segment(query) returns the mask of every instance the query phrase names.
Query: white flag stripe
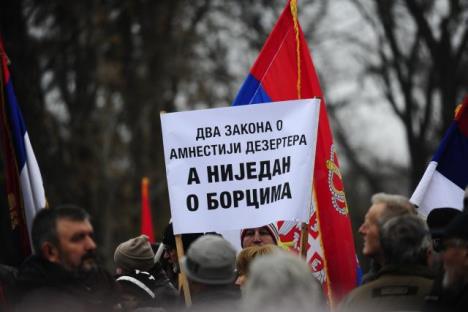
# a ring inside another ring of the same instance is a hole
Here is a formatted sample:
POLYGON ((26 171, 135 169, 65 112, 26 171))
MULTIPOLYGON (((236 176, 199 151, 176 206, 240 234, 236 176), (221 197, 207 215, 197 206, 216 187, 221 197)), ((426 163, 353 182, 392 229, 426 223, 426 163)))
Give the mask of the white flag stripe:
POLYGON ((446 207, 455 208, 461 210, 463 209, 463 202, 464 190, 462 189, 450 180, 436 170, 437 162, 431 162, 428 167, 410 200, 414 204, 418 206, 418 212, 426 217, 432 209, 446 207))
POLYGON ((31 236, 32 222, 36 213, 41 209, 45 207, 46 202, 42 179, 40 172, 27 132, 24 134, 24 140, 26 152, 26 161, 20 172, 20 183, 26 221, 30 241, 32 244, 31 236))

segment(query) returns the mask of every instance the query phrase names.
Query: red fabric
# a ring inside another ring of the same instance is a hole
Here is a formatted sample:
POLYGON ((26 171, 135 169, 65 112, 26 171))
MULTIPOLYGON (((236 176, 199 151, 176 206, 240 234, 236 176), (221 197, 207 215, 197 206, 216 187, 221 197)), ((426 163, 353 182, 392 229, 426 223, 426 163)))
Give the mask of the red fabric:
POLYGON ((155 237, 153 227, 151 212, 149 197, 149 192, 148 190, 149 186, 149 182, 147 178, 143 178, 141 185, 141 194, 142 198, 141 207, 141 234, 148 236, 150 242, 155 243, 155 237))
MULTIPOLYGON (((314 179, 314 189, 316 197, 316 207, 324 252, 326 262, 316 261, 316 265, 327 265, 328 288, 331 292, 332 305, 337 302, 352 289, 357 286, 357 263, 351 225, 344 196, 344 190, 337 157, 334 150, 333 139, 329 124, 325 102, 323 98, 318 78, 313 65, 311 55, 301 29, 300 30, 301 89, 301 98, 310 98, 317 97, 321 98, 320 115, 317 142, 314 179)), ((250 73, 260 82, 263 88, 273 101, 293 100, 298 98, 297 87, 296 38, 289 1, 259 55, 250 73)), ((316 235, 316 222, 317 216, 314 212, 310 222, 311 236, 316 235)), ((314 258, 320 257, 317 253, 314 258)))
POLYGON ((11 132, 7 110, 6 86, 9 82, 10 76, 7 59, 3 46, 3 43, 0 37, 0 69, 3 83, 0 101, 0 139, 4 162, 5 182, 8 205, 10 217, 10 237, 4 239, 16 240, 19 251, 17 262, 19 263, 31 254, 31 249, 24 211, 19 178, 19 170, 12 136, 11 132))
POLYGON ((468 95, 466 95, 456 116, 456 120, 458 124, 460 130, 463 134, 464 136, 468 137, 468 95))

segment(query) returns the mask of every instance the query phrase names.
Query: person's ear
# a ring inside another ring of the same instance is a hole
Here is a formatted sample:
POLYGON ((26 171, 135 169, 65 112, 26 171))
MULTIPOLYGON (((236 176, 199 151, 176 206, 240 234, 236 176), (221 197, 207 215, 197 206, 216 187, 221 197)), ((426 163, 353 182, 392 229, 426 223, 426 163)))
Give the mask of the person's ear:
POLYGON ((41 249, 42 256, 50 262, 59 263, 60 261, 59 251, 57 247, 55 246, 50 242, 47 241, 42 244, 41 249))

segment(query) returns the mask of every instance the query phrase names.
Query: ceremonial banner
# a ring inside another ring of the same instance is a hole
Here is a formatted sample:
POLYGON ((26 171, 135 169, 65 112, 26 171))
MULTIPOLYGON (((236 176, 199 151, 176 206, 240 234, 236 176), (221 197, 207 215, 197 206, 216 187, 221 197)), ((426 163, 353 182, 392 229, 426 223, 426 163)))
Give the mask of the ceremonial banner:
POLYGON ((462 104, 458 107, 454 120, 447 131, 410 200, 413 204, 417 205, 420 213, 427 216, 431 210, 436 208, 449 207, 462 210, 463 206, 464 190, 468 184, 468 95, 462 104))
MULTIPOLYGON (((351 225, 335 147, 327 115, 326 107, 308 47, 297 18, 296 1, 289 1, 269 36, 232 105, 241 105, 306 98, 321 98, 321 103, 315 162, 314 181, 314 211, 309 222, 309 245, 307 259, 315 275, 322 283, 332 306, 357 285, 359 278, 359 268, 355 252, 351 225)), ((278 227, 282 243, 295 249, 299 249, 300 237, 300 225, 290 222, 279 222, 278 227)))
POLYGON ((247 227, 255 227, 280 220, 293 220, 297 222, 305 222, 310 218, 311 191, 320 100, 303 100, 247 106, 240 108, 223 108, 163 114, 161 119, 166 167, 174 234, 241 229, 247 227))
POLYGON ((14 92, 12 80, 8 68, 8 60, 0 39, 0 52, 2 91, 0 95, 0 128, 2 145, 2 149, 5 161, 5 167, 6 187, 10 218, 11 234, 9 240, 15 240, 15 245, 19 252, 19 258, 23 259, 31 253, 31 241, 30 234, 33 218, 38 210, 45 207, 46 203, 45 195, 41 175, 29 138, 23 118, 14 92))

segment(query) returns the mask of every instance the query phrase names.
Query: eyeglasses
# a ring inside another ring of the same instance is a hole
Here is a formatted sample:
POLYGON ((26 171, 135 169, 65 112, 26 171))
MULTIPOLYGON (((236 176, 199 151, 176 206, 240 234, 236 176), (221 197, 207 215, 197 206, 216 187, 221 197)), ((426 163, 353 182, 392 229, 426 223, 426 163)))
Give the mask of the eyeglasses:
POLYGON ((460 239, 452 239, 446 240, 438 239, 432 239, 434 251, 438 252, 442 252, 445 251, 450 248, 457 248, 461 247, 464 248, 468 248, 468 242, 464 240, 460 239))
POLYGON ((434 238, 436 239, 432 239, 432 246, 434 251, 438 253, 442 252, 442 240, 439 238, 434 238))

